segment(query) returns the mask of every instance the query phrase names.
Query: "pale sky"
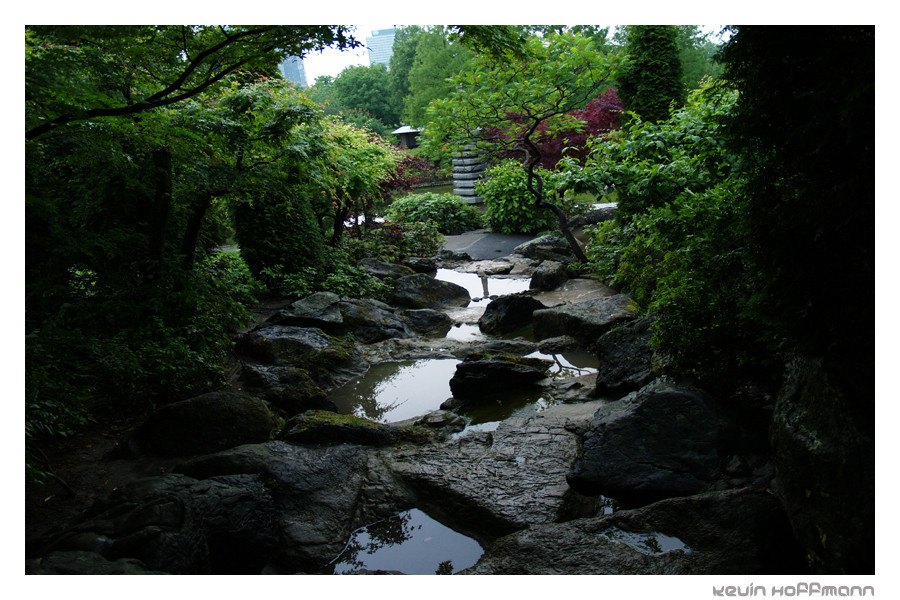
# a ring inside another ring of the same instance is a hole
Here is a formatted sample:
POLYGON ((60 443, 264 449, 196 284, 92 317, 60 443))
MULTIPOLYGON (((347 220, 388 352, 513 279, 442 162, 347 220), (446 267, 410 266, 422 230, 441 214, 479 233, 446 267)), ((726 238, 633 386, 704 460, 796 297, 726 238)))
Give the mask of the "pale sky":
MULTIPOLYGON (((335 77, 346 67, 356 65, 369 66, 368 52, 364 46, 353 50, 339 51, 333 48, 328 48, 320 52, 314 52, 306 56, 303 60, 308 84, 313 85, 317 77, 327 75, 335 77)), ((354 37, 365 45, 365 38, 371 36, 373 30, 390 29, 396 25, 355 25, 354 37)))
MULTIPOLYGON (((328 48, 321 52, 314 52, 306 56, 303 60, 308 84, 312 86, 315 82, 316 78, 325 75, 336 77, 345 67, 357 65, 369 66, 368 51, 363 47, 352 50, 339 51, 333 48, 328 48)), ((372 36, 372 31, 404 26, 403 25, 356 25, 355 36, 361 43, 365 44, 365 38, 372 36)), ((723 25, 701 26, 704 30, 716 32, 722 30, 723 25)))

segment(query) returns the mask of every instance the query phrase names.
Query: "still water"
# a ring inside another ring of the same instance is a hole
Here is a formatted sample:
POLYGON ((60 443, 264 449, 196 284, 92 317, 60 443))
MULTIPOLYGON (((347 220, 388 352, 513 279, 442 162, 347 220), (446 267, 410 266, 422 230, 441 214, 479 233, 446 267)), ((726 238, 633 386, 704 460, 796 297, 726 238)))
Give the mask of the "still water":
POLYGON ((360 570, 377 571, 395 571, 411 575, 452 574, 474 565, 483 553, 483 549, 478 542, 455 531, 434 520, 419 509, 411 509, 361 528, 353 532, 345 548, 332 562, 334 574, 345 574, 360 570))
POLYGON ((489 302, 488 297, 513 294, 528 290, 530 286, 530 278, 514 278, 494 276, 482 276, 476 273, 465 273, 449 269, 438 269, 435 278, 441 280, 451 282, 466 288, 473 300, 480 299, 474 303, 482 303, 486 306, 489 302))
POLYGON ((424 359, 412 361, 391 361, 372 365, 366 373, 350 381, 330 394, 329 398, 337 407, 340 413, 351 414, 380 422, 395 422, 423 415, 438 409, 440 404, 452 396, 449 383, 460 361, 455 359, 424 359))

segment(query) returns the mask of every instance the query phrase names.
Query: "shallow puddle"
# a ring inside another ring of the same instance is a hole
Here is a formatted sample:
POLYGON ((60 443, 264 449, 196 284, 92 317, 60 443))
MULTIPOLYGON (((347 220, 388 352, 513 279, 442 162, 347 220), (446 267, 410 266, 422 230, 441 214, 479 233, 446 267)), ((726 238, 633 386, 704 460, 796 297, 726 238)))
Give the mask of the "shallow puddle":
POLYGON ((474 565, 483 553, 483 549, 478 542, 451 529, 436 521, 419 509, 411 509, 361 528, 353 532, 347 546, 332 562, 334 574, 345 574, 361 570, 372 571, 400 572, 411 575, 452 574, 474 565))
POLYGON ((443 402, 452 396, 449 383, 460 361, 455 359, 424 359, 422 360, 385 362, 373 365, 367 372, 329 394, 329 398, 342 414, 351 414, 381 422, 396 422, 423 415, 438 409, 443 402))
POLYGON ((659 555, 678 550, 690 553, 691 549, 679 538, 656 532, 631 532, 613 527, 600 533, 600 535, 616 542, 625 544, 643 554, 652 555, 659 555))
POLYGON ((514 417, 528 416, 537 413, 554 404, 554 400, 541 390, 532 392, 518 392, 508 396, 485 399, 476 405, 462 408, 456 411, 461 415, 471 420, 464 430, 454 437, 467 435, 473 432, 496 430, 502 421, 514 417))

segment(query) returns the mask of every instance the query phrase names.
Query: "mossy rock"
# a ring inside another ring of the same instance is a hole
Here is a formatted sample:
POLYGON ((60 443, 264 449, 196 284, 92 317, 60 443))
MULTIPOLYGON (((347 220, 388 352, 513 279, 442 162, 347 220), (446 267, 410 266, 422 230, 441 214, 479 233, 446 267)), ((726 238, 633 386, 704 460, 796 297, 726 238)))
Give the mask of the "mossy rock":
POLYGON ((279 434, 278 439, 295 444, 332 444, 349 443, 374 446, 385 446, 403 443, 425 443, 433 439, 433 435, 423 428, 414 426, 399 426, 381 423, 364 418, 327 411, 316 410, 299 414, 290 419, 279 434))

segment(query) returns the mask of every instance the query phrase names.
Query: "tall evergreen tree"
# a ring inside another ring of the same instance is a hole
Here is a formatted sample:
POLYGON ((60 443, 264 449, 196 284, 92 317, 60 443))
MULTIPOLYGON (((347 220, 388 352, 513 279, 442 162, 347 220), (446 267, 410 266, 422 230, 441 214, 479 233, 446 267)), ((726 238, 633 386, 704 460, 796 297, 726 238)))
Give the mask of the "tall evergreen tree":
POLYGON ((679 31, 676 26, 629 26, 626 30, 626 49, 627 61, 618 74, 618 93, 626 110, 637 113, 643 120, 655 122, 668 118, 670 105, 681 106, 686 98, 682 81, 682 68, 678 43, 679 31))

